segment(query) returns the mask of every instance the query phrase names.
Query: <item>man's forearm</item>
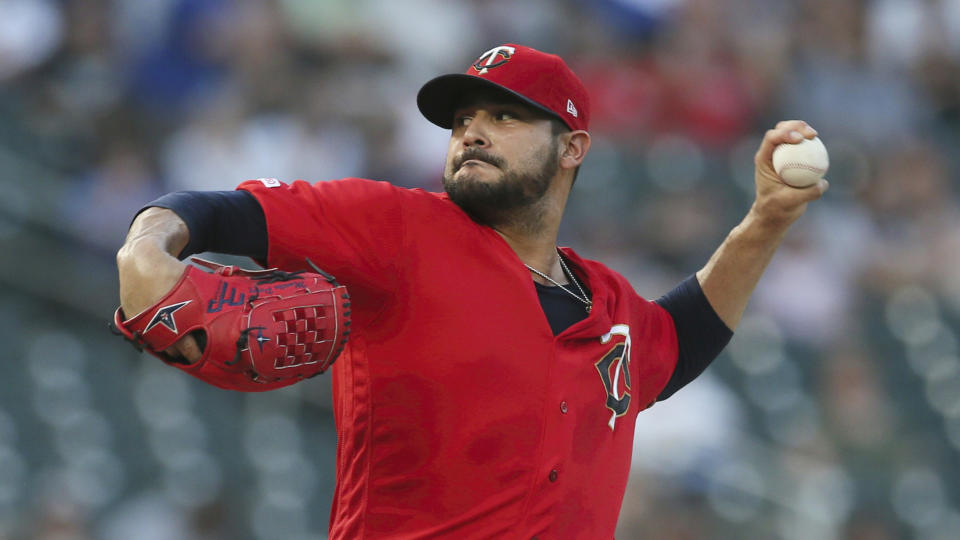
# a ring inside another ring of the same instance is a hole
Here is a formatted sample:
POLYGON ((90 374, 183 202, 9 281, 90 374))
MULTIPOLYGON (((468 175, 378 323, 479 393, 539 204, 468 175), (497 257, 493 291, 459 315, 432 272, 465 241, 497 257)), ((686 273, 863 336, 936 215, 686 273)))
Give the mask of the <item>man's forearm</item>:
POLYGON ((756 211, 751 210, 740 224, 733 229, 705 266, 696 275, 702 289, 709 302, 723 322, 732 330, 736 328, 747 305, 750 296, 790 225, 780 220, 763 219, 756 211))

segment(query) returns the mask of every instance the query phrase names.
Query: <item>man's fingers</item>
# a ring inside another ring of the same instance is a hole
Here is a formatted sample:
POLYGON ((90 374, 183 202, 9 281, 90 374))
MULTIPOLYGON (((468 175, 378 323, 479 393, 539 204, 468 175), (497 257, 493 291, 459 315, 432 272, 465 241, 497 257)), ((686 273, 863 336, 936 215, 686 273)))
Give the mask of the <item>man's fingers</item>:
POLYGON ((780 190, 779 193, 781 200, 787 202, 788 206, 799 204, 804 204, 820 199, 829 187, 829 182, 825 179, 821 178, 818 182, 807 187, 801 188, 791 188, 787 190, 780 190))
POLYGON ((786 143, 794 144, 806 139, 811 139, 817 136, 818 132, 811 126, 804 121, 800 120, 785 120, 777 123, 776 127, 767 131, 755 156, 755 164, 759 166, 766 166, 772 169, 772 155, 774 150, 778 145, 786 143))
POLYGON ((202 351, 194 337, 190 335, 187 335, 165 350, 165 353, 173 357, 181 357, 187 360, 191 364, 198 362, 202 357, 202 351))
POLYGON ((805 138, 811 138, 817 135, 817 131, 806 122, 802 120, 785 120, 777 123, 774 129, 776 131, 796 131, 801 133, 805 138))
POLYGON ((825 178, 821 178, 815 185, 818 194, 817 198, 823 195, 829 188, 829 181, 825 178))

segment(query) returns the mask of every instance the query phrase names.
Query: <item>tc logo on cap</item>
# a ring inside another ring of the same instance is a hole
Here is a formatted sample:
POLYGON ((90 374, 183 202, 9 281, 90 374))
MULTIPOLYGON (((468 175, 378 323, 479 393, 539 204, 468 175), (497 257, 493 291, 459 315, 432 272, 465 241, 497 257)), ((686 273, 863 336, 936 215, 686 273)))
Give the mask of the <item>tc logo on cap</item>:
POLYGON ((514 47, 506 46, 498 46, 483 53, 472 66, 481 74, 487 73, 488 69, 497 67, 506 63, 516 51, 514 47), (498 57, 503 57, 499 61, 498 57))

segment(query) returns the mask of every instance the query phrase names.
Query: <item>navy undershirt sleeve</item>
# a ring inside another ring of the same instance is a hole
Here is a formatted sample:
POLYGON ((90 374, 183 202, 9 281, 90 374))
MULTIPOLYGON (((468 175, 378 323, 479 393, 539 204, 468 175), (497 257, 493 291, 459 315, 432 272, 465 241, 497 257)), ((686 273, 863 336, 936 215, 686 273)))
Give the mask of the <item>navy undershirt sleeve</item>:
POLYGON ((695 275, 692 275, 655 302, 670 313, 677 331, 679 354, 676 367, 669 381, 658 397, 658 401, 663 401, 701 374, 720 353, 732 337, 733 333, 716 313, 705 296, 695 275))
POLYGON ((178 256, 182 260, 193 254, 207 251, 233 255, 247 256, 259 261, 265 261, 268 253, 268 239, 265 215, 259 203, 249 192, 239 191, 180 191, 167 194, 144 206, 140 211, 150 207, 160 207, 172 210, 187 224, 190 240, 178 256))

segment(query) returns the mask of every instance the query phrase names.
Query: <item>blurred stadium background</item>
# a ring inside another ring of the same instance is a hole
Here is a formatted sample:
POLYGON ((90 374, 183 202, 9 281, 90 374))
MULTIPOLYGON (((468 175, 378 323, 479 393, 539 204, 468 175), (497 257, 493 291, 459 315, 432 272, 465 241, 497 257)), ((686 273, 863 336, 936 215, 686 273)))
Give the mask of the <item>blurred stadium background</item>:
POLYGON ((136 353, 105 329, 118 297, 114 256, 135 210, 159 194, 178 189, 230 189, 247 178, 310 179, 362 176, 437 190, 447 135, 421 118, 413 100, 420 85, 435 74, 459 70, 492 45, 513 41, 562 54, 592 92, 594 147, 575 187, 561 241, 624 272, 642 295, 654 299, 700 266, 751 204, 753 153, 764 130, 780 119, 801 118, 816 126, 831 152, 831 191, 797 223, 769 268, 730 347, 701 380, 640 416, 632 477, 617 536, 623 539, 960 539, 960 207, 957 196, 960 129, 960 0, 461 0, 240 0, 0 0, 0 270, 0 341, 5 349, 0 398, 0 539, 301 540, 324 538, 334 480, 335 437, 325 377, 262 396, 217 391, 136 353))

